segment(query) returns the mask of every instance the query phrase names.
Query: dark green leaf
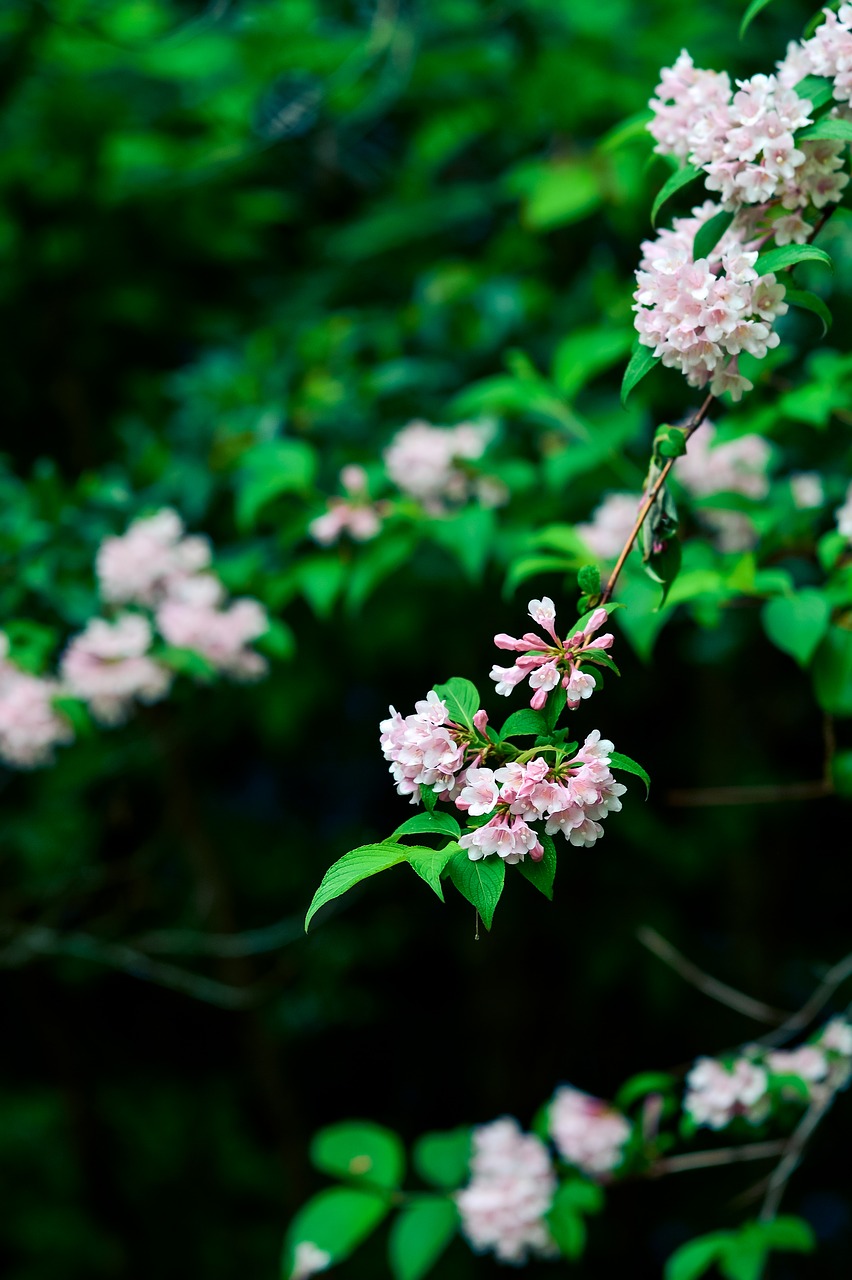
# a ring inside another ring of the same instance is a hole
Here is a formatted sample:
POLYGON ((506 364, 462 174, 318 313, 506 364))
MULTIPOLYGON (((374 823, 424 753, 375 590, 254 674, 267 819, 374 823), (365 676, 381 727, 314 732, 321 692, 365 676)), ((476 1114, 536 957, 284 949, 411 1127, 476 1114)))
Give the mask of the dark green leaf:
POLYGON ((614 1100, 615 1107, 626 1111, 636 1100, 643 1098, 652 1093, 666 1093, 676 1087, 678 1082, 676 1077, 670 1074, 661 1072, 642 1072, 628 1079, 620 1088, 614 1100))
POLYGON ((560 683, 549 695, 542 713, 547 725, 547 732, 552 733, 560 716, 566 705, 567 699, 566 691, 560 683))
POLYGON ((660 608, 665 604, 668 593, 678 575, 682 560, 682 547, 678 536, 670 536, 660 551, 652 551, 647 558, 645 565, 646 571, 653 580, 661 584, 663 588, 662 596, 657 607, 660 608))
POLYGON ((544 853, 543 858, 537 862, 532 860, 529 856, 517 865, 521 875, 525 878, 549 900, 553 899, 553 884, 555 875, 557 858, 556 849, 552 838, 541 830, 538 834, 544 853))
POLYGON ((654 453, 665 458, 676 458, 682 456, 686 453, 686 428, 664 425, 657 430, 654 440, 654 453))
POLYGON ((391 1131, 369 1122, 343 1122, 321 1130, 313 1138, 310 1148, 310 1159, 317 1169, 334 1177, 360 1179, 391 1190, 401 1185, 405 1166, 404 1148, 399 1137, 391 1131))
POLYGON ((634 344, 633 351, 624 374, 621 387, 621 405, 625 406, 630 393, 639 382, 651 369, 657 362, 658 358, 654 354, 652 349, 642 344, 637 340, 634 344))
POLYGON ((479 694, 475 686, 468 680, 458 677, 453 677, 444 683, 435 685, 434 690, 440 699, 445 703, 450 720, 469 729, 473 729, 473 717, 480 708, 479 694))
POLYGON ((721 1255, 732 1234, 728 1232, 718 1231, 689 1241, 676 1250, 674 1254, 667 1261, 664 1272, 664 1280, 696 1280, 705 1275, 713 1264, 721 1255))
POLYGON ((739 37, 742 39, 746 31, 757 14, 770 3, 770 0, 751 0, 751 1, 742 19, 739 30, 739 37))
POLYGON ((647 797, 650 787, 650 777, 641 765, 622 753, 614 751, 610 753, 610 767, 625 772, 632 774, 641 778, 645 784, 647 797))
POLYGON ((852 632, 837 626, 831 626, 815 653, 811 668, 817 699, 823 710, 839 716, 852 716, 852 632))
POLYGON ((471 1148, 471 1131, 468 1127, 454 1130, 428 1133, 419 1138, 413 1147, 412 1160, 414 1167, 421 1178, 432 1185, 448 1190, 454 1190, 462 1186, 468 1179, 471 1148))
POLYGON ((816 261, 832 267, 831 258, 825 251, 814 245, 795 245, 791 245, 770 249, 760 254, 755 265, 755 270, 760 276, 784 270, 794 266, 803 261, 816 261))
POLYGON ((665 203, 674 195, 686 186, 705 177, 704 171, 688 164, 687 166, 674 172, 659 191, 653 203, 651 213, 651 225, 656 225, 657 216, 665 203))
POLYGON ((584 595, 593 597, 599 594, 601 590, 601 578, 599 566, 592 564, 588 564, 581 567, 578 573, 578 588, 584 595))
POLYGON ((784 300, 789 304, 809 311, 817 315, 822 323, 822 337, 826 334, 832 323, 831 311, 825 301, 816 294, 810 291, 786 287, 784 300))
POLYGON ((710 259, 713 251, 728 229, 734 217, 734 213, 726 210, 721 210, 706 221, 695 234, 693 245, 693 260, 710 259))
POLYGON ((435 811, 438 800, 437 794, 432 786, 425 786, 419 783, 419 790, 421 799, 427 812, 432 813, 435 811))
POLYGON ((792 656, 804 668, 810 663, 819 644, 828 629, 831 613, 831 606, 825 595, 815 588, 804 588, 793 595, 775 597, 765 605, 762 612, 762 621, 767 635, 778 648, 792 656))
POLYGON ((464 848, 449 862, 450 876, 457 889, 476 909, 486 928, 490 929, 496 907, 502 892, 505 878, 505 863, 496 855, 476 860, 471 859, 464 848))
POLYGON ((459 1220, 455 1204, 448 1198, 429 1196, 413 1198, 400 1212, 392 1223, 389 1239, 389 1262, 395 1280, 419 1280, 431 1270, 458 1230, 459 1220))
POLYGON ((389 1201, 384 1195, 357 1188, 342 1188, 336 1187, 322 1191, 306 1203, 295 1216, 288 1231, 282 1262, 282 1279, 287 1280, 291 1276, 297 1247, 301 1243, 309 1243, 329 1254, 333 1263, 347 1258, 362 1241, 376 1228, 386 1215, 390 1206, 389 1201))
POLYGON ((237 478, 236 518, 238 527, 245 532, 253 527, 261 510, 272 500, 286 493, 308 494, 312 484, 316 468, 316 458, 313 449, 303 441, 284 439, 265 441, 252 447, 245 456, 242 468, 237 478))

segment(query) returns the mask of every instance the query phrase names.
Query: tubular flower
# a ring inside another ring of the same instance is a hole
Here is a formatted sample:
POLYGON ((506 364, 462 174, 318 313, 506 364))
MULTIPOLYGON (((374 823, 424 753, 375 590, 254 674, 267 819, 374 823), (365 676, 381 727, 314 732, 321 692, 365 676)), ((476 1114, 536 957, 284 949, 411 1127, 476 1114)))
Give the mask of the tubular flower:
POLYGON ((516 685, 527 679, 534 692, 530 704, 533 709, 540 710, 545 706, 549 693, 560 685, 566 690, 567 707, 574 709, 595 690, 595 677, 580 669, 583 661, 594 661, 594 655, 612 646, 614 636, 609 633, 593 638, 608 617, 605 608, 596 609, 582 629, 563 641, 555 631, 555 607, 552 600, 546 597, 528 602, 529 616, 550 635, 548 641, 529 631, 520 640, 503 633, 496 635, 494 641, 498 648, 522 653, 512 667, 504 668, 495 664, 490 674, 496 685, 496 692, 506 697, 516 685))

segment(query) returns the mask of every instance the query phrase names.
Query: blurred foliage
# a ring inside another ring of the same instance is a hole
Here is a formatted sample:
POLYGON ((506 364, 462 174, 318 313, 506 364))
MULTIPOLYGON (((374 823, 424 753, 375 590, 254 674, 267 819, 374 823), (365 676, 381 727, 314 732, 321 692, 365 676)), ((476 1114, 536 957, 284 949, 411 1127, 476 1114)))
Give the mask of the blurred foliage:
MULTIPOLYGON (((268 681, 246 689, 181 685, 173 699, 113 733, 92 733, 38 774, 2 773, 1 988, 7 1039, 0 1110, 0 1162, 9 1191, 0 1226, 0 1264, 8 1280, 277 1276, 284 1225, 319 1182, 307 1165, 309 1135, 344 1116, 368 1116, 411 1137, 513 1112, 523 1121, 562 1078, 603 1095, 633 1070, 667 1067, 755 1033, 750 1023, 696 995, 636 944, 636 926, 650 922, 721 978, 793 1008, 848 946, 847 851, 834 798, 702 807, 699 788, 821 779, 826 711, 848 717, 852 582, 832 521, 850 476, 852 224, 841 211, 822 234, 836 271, 803 265, 797 277, 832 306, 834 325, 822 346, 814 316, 790 313, 781 346, 752 376, 757 388, 723 426, 771 438, 775 479, 769 501, 745 504, 761 535, 759 554, 718 552, 700 533, 700 504, 687 505, 683 569, 659 612, 660 589, 637 568, 624 581, 622 677, 596 696, 608 736, 647 765, 655 784, 647 806, 635 787, 600 853, 563 855, 553 908, 530 889, 501 905, 501 929, 476 945, 465 905, 442 906, 400 871, 356 891, 306 940, 300 924, 319 876, 342 851, 381 837, 407 817, 378 756, 376 725, 390 701, 403 709, 453 671, 481 680, 493 632, 516 626, 526 589, 575 603, 576 571, 588 558, 574 530, 608 491, 640 489, 656 428, 695 407, 676 374, 655 369, 620 409, 618 388, 631 343, 631 273, 667 168, 628 120, 643 112, 660 70, 687 46, 698 64, 747 75, 777 58, 810 17, 809 5, 775 0, 737 42, 740 0, 685 7, 676 0, 428 0, 6 0, 0 11, 0 239, 6 421, 0 489, 0 612, 21 663, 42 671, 97 605, 91 563, 100 538, 166 502, 215 540, 228 589, 258 595, 292 632, 268 681), (495 421, 487 469, 512 495, 496 510, 472 502, 441 518, 399 500, 376 541, 321 549, 306 534, 346 462, 359 461, 387 499, 380 452, 410 418, 452 423, 468 416, 495 421), (795 509, 786 476, 819 471, 826 496, 815 510, 795 509)), ((575 1273, 658 1277, 667 1256, 696 1233, 740 1224, 729 1202, 755 1179, 741 1168, 623 1190, 589 1227, 589 1253, 575 1273)), ((823 1133, 788 1199, 819 1237, 821 1276, 846 1276, 851 1225, 843 1098, 835 1131, 823 1133)), ((495 1272, 456 1243, 440 1266, 446 1280, 495 1272)), ((340 1275, 379 1275, 386 1245, 380 1238, 341 1267, 340 1275)), ((837 789, 849 791, 849 720, 835 725, 837 789)), ((803 1275, 782 1255, 772 1276, 803 1275)))

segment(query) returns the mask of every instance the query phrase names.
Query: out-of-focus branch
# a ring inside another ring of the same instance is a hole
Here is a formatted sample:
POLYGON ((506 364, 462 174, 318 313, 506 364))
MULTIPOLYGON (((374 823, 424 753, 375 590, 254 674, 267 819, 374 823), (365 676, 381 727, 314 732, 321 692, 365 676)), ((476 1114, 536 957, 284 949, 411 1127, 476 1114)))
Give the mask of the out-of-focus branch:
POLYGON ((776 1024, 790 1018, 790 1014, 753 998, 713 977, 684 956, 655 930, 648 926, 641 926, 635 934, 641 943, 694 987, 710 997, 751 1019, 765 1023, 776 1024))
POLYGON ((765 1222, 772 1221, 777 1215, 783 1195, 790 1178, 795 1171, 802 1158, 806 1146, 812 1135, 833 1104, 836 1094, 836 1089, 828 1089, 824 1094, 814 1099, 803 1118, 786 1145, 785 1154, 770 1177, 767 1189, 759 1215, 759 1220, 765 1222))
POLYGON ((699 1169, 727 1165, 754 1160, 771 1159, 784 1153, 788 1145, 788 1140, 778 1139, 732 1147, 689 1153, 682 1155, 664 1158, 657 1161, 648 1169, 647 1176, 656 1177, 699 1169))
POLYGON ((791 1015, 774 1031, 760 1038, 760 1043, 768 1048, 784 1043, 806 1028, 816 1017, 843 983, 852 976, 852 954, 849 954, 832 967, 808 999, 797 1012, 791 1015))

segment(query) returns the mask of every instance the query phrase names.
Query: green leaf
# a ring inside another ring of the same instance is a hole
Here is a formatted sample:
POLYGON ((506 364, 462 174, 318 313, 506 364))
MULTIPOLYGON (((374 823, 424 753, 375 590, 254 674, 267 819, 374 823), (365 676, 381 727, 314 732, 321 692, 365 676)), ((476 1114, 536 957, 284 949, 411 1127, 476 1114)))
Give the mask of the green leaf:
POLYGON ((653 444, 654 453, 665 458, 676 458, 682 456, 686 453, 686 428, 663 425, 656 432, 653 444))
POLYGON ((433 787, 419 784, 419 789, 421 800, 427 812, 432 813, 435 811, 438 800, 438 796, 433 787))
POLYGON ((809 1223, 798 1217, 786 1215, 765 1223, 751 1224, 760 1228, 762 1235, 771 1247, 780 1251, 811 1252, 816 1248, 815 1235, 809 1223))
POLYGON ((310 1147, 310 1159, 317 1169, 334 1177, 363 1179, 367 1182, 389 1189, 400 1187, 404 1175, 405 1161, 404 1149, 400 1139, 395 1133, 370 1122, 343 1122, 320 1130, 313 1138, 310 1147))
POLYGON ((691 165, 688 165, 682 169, 676 170, 668 179, 658 193, 653 203, 651 213, 651 222, 655 227, 657 216, 664 204, 674 195, 683 188, 699 179, 703 179, 705 175, 703 171, 691 165))
POLYGON ((719 1231, 689 1241, 678 1249, 667 1261, 664 1272, 664 1280, 696 1280, 705 1275, 711 1266, 721 1255, 731 1236, 730 1232, 719 1231))
POLYGON ((775 597, 765 605, 762 612, 763 626, 770 640, 780 649, 793 657, 800 666, 807 667, 830 624, 831 606, 825 595, 815 588, 805 588, 791 595, 775 597))
POLYGON ((237 476, 236 521, 239 529, 244 533, 254 526, 261 511, 270 501, 286 493, 309 494, 316 471, 316 458, 313 449, 303 441, 286 439, 265 441, 255 445, 244 455, 241 469, 237 476))
POLYGON ((510 596, 520 583, 531 577, 548 574, 558 574, 563 575, 576 570, 588 555, 588 549, 581 548, 579 544, 576 554, 570 558, 551 556, 525 556, 512 562, 507 573, 504 585, 504 595, 510 596))
POLYGON ((599 567, 594 564, 587 564, 582 566, 578 572, 578 588, 585 596, 594 597, 601 593, 601 576, 599 567))
POLYGON ((822 337, 826 334, 832 323, 832 314, 826 302, 816 294, 810 291, 786 287, 784 300, 791 305, 807 310, 817 315, 822 323, 822 337))
POLYGON ((852 632, 833 625, 829 629, 815 653, 811 669, 817 700, 824 711, 840 716, 852 716, 852 632))
POLYGON ((514 712, 507 718, 500 731, 501 740, 516 736, 542 736, 548 733, 549 727, 547 721, 541 712, 528 708, 524 708, 514 712))
POLYGON ((553 886, 556 868, 557 855, 555 845, 551 837, 542 831, 538 836, 544 850, 543 858, 537 862, 528 857, 516 865, 521 874, 525 878, 549 900, 553 899, 553 886))
POLYGON ((67 695, 58 695, 51 700, 53 708, 69 721, 76 737, 91 737, 95 732, 95 724, 89 711, 87 703, 80 699, 67 695))
POLYGON ((301 1243, 309 1243, 329 1254, 333 1263, 347 1258, 362 1241, 376 1228, 386 1215, 390 1206, 387 1196, 361 1189, 336 1187, 324 1190, 307 1202, 298 1212, 289 1227, 282 1262, 282 1278, 287 1280, 293 1273, 296 1248, 301 1243))
POLYGON ((770 3, 770 0, 751 0, 741 22, 739 30, 739 37, 742 39, 746 31, 758 13, 770 3))
POLYGON ((502 859, 495 855, 477 860, 471 860, 466 849, 461 849, 449 863, 450 876, 457 889, 476 909, 486 928, 490 930, 496 908, 503 889, 505 876, 505 865, 502 859))
POLYGON ((560 683, 549 695, 542 713, 546 722, 548 734, 553 733, 557 722, 567 703, 567 693, 560 683))
POLYGON ((549 1231, 563 1256, 573 1260, 578 1259, 584 1252, 586 1240, 586 1228, 583 1220, 572 1207, 560 1203, 559 1190, 558 1190, 546 1215, 546 1220, 549 1231))
POLYGON ((471 1128, 459 1128, 454 1130, 428 1133, 417 1139, 412 1152, 412 1162, 419 1176, 428 1183, 446 1190, 456 1190, 468 1180, 471 1149, 471 1128))
MULTIPOLYGON (((833 80, 827 77, 808 75, 798 82, 794 87, 798 96, 811 102, 814 109, 821 107, 833 100, 833 80)), ((815 17, 818 22, 822 17, 821 10, 815 17)))
POLYGON ((823 250, 814 245, 805 244, 801 245, 792 245, 770 249, 760 254, 754 268, 759 276, 784 270, 794 266, 803 261, 815 261, 823 263, 831 268, 832 264, 830 256, 823 250))
POLYGON ((831 764, 832 779, 834 787, 838 795, 846 797, 852 796, 852 750, 844 750, 834 754, 831 764))
POLYGON ((202 683, 210 683, 218 676, 218 670, 212 662, 196 650, 167 645, 155 649, 153 656, 166 667, 180 675, 185 675, 202 683))
POLYGON ((406 859, 418 876, 422 879, 431 887, 442 902, 444 901, 443 889, 441 885, 441 876, 448 864, 460 849, 456 842, 451 842, 442 849, 438 850, 422 847, 416 848, 408 847, 406 859))
POLYGON ((645 570, 653 580, 662 585, 663 589, 662 595, 657 607, 661 608, 665 603, 669 590, 675 581, 680 570, 682 559, 682 546, 679 538, 675 535, 669 537, 661 551, 653 551, 649 554, 645 563, 645 570))
POLYGON ((631 392, 639 382, 651 369, 657 362, 658 358, 654 354, 652 349, 640 343, 637 338, 622 381, 620 397, 622 406, 626 406, 627 400, 631 392))
POLYGON ((758 1241, 738 1239, 733 1239, 725 1246, 720 1257, 718 1264, 721 1275, 727 1280, 761 1280, 764 1274, 767 1260, 767 1247, 758 1241))
POLYGON ((621 1110, 626 1110, 636 1101, 643 1098, 652 1093, 665 1093, 675 1088, 678 1082, 676 1077, 668 1073, 646 1071, 629 1078, 620 1088, 614 1100, 614 1105, 621 1110))
POLYGON ((451 517, 444 516, 431 522, 428 527, 429 536, 452 555, 457 560, 468 577, 475 582, 481 578, 494 545, 497 520, 493 509, 472 505, 451 517))
POLYGON ((390 1266, 395 1280, 419 1280, 431 1270, 458 1230, 459 1221, 456 1207, 450 1199, 431 1196, 413 1198, 400 1212, 392 1223, 388 1245, 390 1266))
POLYGON ((360 847, 347 853, 329 868, 314 896, 305 919, 305 932, 319 907, 344 893, 362 880, 407 860, 410 849, 395 843, 381 843, 360 847))
POLYGON ((422 813, 418 814, 402 823, 392 834, 389 838, 390 843, 396 841, 403 835, 418 833, 440 835, 448 835, 454 839, 458 839, 462 831, 453 815, 435 811, 422 813))
POLYGON ((644 768, 628 756, 614 751, 610 753, 610 767, 616 769, 632 774, 641 778, 646 785, 646 798, 650 788, 650 778, 644 768))
POLYGON ((347 606, 350 611, 357 611, 378 586, 409 562, 414 545, 413 535, 408 530, 386 533, 372 541, 366 549, 360 549, 358 557, 347 573, 347 606))
POLYGON ((469 729, 473 729, 473 717, 480 708, 480 696, 473 683, 461 677, 451 677, 448 681, 434 686, 434 691, 445 704, 450 720, 469 729))
POLYGON ((699 229, 694 237, 692 257, 695 262, 701 259, 709 259, 713 251, 728 229, 735 214, 726 210, 722 210, 709 218, 699 229))
POLYGON ((839 141, 845 143, 852 142, 852 121, 826 116, 813 124, 799 131, 795 136, 797 141, 824 140, 839 141))
POLYGON ((611 325, 598 325, 574 330, 558 344, 552 366, 552 376, 557 389, 566 399, 571 400, 584 386, 598 375, 625 357, 631 349, 635 335, 627 328, 618 328, 611 325))

